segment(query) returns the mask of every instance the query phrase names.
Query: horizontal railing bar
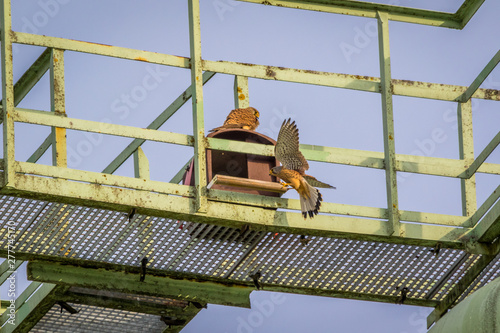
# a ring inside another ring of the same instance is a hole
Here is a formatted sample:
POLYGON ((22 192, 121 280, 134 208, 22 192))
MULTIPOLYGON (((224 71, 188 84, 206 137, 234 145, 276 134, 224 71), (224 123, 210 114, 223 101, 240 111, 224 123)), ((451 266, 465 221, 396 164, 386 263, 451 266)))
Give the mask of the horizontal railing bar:
MULTIPOLYGON (((14 121, 47 126, 53 126, 76 130, 133 138, 189 146, 193 146, 193 137, 189 135, 106 123, 64 117, 50 112, 17 108, 13 114, 14 121)), ((383 153, 349 149, 307 145, 300 145, 302 151, 307 160, 380 169, 384 169, 383 153)), ((460 178, 466 178, 464 161, 451 159, 397 154, 396 171, 460 178)), ((207 148, 268 156, 274 156, 274 146, 214 138, 207 138, 207 148)), ((481 166, 477 172, 486 172, 500 175, 500 165, 494 164, 481 166)))
MULTIPOLYGON (((231 203, 250 205, 267 208, 278 208, 294 210, 300 210, 300 200, 293 199, 269 197, 243 193, 239 193, 221 190, 211 189, 208 193, 209 200, 213 200, 231 203)), ((363 206, 335 203, 323 202, 320 209, 321 213, 371 218, 376 219, 387 219, 387 209, 363 206)), ((400 210, 401 221, 454 226, 464 226, 468 217, 460 216, 400 210)))
POLYGON ((21 32, 13 32, 13 42, 22 44, 48 47, 66 50, 93 54, 152 63, 163 65, 185 68, 190 68, 190 59, 186 57, 165 54, 154 52, 133 49, 96 43, 67 39, 63 38, 32 34, 21 32))
POLYGON ((422 24, 449 28, 462 29, 461 21, 458 21, 454 14, 429 10, 399 6, 358 1, 337 0, 328 2, 313 0, 271 0, 267 1, 257 0, 238 0, 242 1, 284 7, 338 14, 375 18, 377 11, 387 12, 389 20, 411 23, 422 24))
POLYGON ((189 186, 158 181, 148 180, 116 175, 72 169, 26 162, 15 162, 15 172, 20 173, 48 177, 54 177, 99 185, 110 186, 153 192, 190 197, 194 197, 194 192, 193 187, 189 186))
POLYGON ((391 236, 387 227, 387 220, 364 219, 346 216, 335 216, 324 214, 317 215, 313 221, 304 219, 300 212, 275 211, 271 209, 213 201, 208 201, 206 213, 200 213, 193 210, 194 199, 184 197, 151 192, 145 196, 143 192, 132 189, 68 181, 60 178, 41 177, 17 173, 12 184, 0 190, 1 194, 23 196, 35 195, 38 200, 55 201, 126 212, 132 207, 137 207, 142 214, 195 222, 206 223, 235 228, 239 228, 246 224, 250 225, 252 230, 264 230, 270 232, 286 232, 286 233, 346 238, 371 241, 378 241, 411 245, 433 246, 438 242, 445 247, 462 249, 470 239, 470 229, 428 224, 402 223, 400 237, 391 236))
POLYGON ((16 108, 12 116, 14 121, 39 125, 60 127, 68 129, 111 135, 148 140, 160 142, 189 146, 193 146, 193 137, 190 135, 140 128, 136 127, 78 119, 65 117, 50 112, 26 109, 16 108))
MULTIPOLYGON (((203 70, 227 74, 257 78, 325 86, 371 92, 380 93, 380 78, 376 77, 334 73, 272 66, 259 65, 225 61, 217 61, 203 60, 203 70)), ((394 95, 451 101, 458 101, 467 88, 466 86, 449 85, 407 80, 391 79, 394 95)), ((472 97, 474 98, 500 101, 500 91, 491 89, 478 89, 472 97)))
MULTIPOLYGON (((375 77, 345 74, 279 67, 223 61, 217 61, 203 60, 203 70, 228 74, 265 79, 269 79, 358 90, 370 92, 380 92, 380 79, 375 77)), ((14 42, 24 44, 58 48, 68 50, 147 62, 183 68, 190 68, 190 58, 171 55, 87 42, 18 32, 14 32, 14 42)), ((461 97, 468 87, 452 85, 448 85, 414 81, 392 79, 393 93, 397 95, 452 101, 460 101, 461 97)), ((491 89, 479 89, 471 96, 475 98, 493 100, 500 100, 500 91, 491 89)))
MULTIPOLYGON (((377 152, 340 148, 301 144, 300 149, 307 160, 355 166, 380 169, 384 168, 384 156, 382 152, 377 152)), ((397 171, 450 177, 457 178, 466 178, 464 170, 466 169, 465 161, 461 160, 412 155, 396 154, 396 167, 397 171)), ((234 151, 244 153, 248 153, 266 156, 274 156, 274 146, 215 138, 207 138, 207 148, 218 150, 234 151)), ((496 164, 484 165, 477 171, 485 173, 500 174, 500 165, 496 164)))

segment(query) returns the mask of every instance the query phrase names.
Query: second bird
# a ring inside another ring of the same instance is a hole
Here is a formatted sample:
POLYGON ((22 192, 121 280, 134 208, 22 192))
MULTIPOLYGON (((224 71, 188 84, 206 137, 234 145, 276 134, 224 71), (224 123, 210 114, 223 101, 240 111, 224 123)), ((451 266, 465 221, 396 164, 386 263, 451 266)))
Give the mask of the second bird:
POLYGON ((285 185, 290 185, 298 192, 300 197, 301 211, 304 218, 308 216, 312 218, 317 214, 321 205, 322 198, 321 193, 314 187, 331 188, 335 187, 322 182, 311 176, 304 174, 310 168, 307 161, 299 150, 299 132, 294 120, 292 123, 290 119, 284 121, 280 129, 275 149, 275 156, 282 165, 275 167, 270 170, 270 174, 279 178, 285 182, 285 185))
POLYGON ((235 109, 230 112, 222 126, 210 130, 210 132, 214 132, 219 131, 225 129, 238 128, 250 130, 254 130, 258 127, 259 123, 258 119, 260 115, 256 109, 252 107, 245 108, 235 109))

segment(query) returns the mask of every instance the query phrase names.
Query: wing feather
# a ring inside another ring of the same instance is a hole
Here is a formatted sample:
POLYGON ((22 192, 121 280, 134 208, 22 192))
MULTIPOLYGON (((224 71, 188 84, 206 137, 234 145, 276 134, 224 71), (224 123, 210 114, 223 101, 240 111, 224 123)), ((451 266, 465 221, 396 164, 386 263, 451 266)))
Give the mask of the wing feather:
POLYGON ((275 156, 285 168, 298 171, 302 174, 310 168, 307 161, 299 150, 299 132, 294 120, 292 123, 290 118, 282 123, 275 148, 275 156))

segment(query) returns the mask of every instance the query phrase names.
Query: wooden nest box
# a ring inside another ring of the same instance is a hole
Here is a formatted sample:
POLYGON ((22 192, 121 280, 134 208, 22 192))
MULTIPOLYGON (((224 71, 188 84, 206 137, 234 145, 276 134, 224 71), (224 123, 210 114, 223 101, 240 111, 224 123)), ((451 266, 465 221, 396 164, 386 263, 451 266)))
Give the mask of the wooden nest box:
MULTIPOLYGON (((234 152, 207 149, 206 153, 207 165, 207 180, 209 189, 217 189, 230 191, 279 197, 287 191, 274 176, 269 175, 269 170, 279 164, 275 157, 257 155, 234 152)), ((264 135, 251 130, 239 129, 227 129, 208 134, 209 137, 269 145, 276 145, 276 141, 264 135)), ((183 177, 183 184, 188 185, 194 185, 194 161, 192 161, 183 177)))

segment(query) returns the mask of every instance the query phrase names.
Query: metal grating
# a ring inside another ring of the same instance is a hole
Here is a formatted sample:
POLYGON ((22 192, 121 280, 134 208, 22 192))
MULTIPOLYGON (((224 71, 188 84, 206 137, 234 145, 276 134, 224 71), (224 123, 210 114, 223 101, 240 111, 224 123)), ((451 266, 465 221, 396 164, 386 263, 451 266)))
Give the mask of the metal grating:
MULTIPOLYGON (((397 287, 407 287, 411 298, 441 301, 467 270, 480 257, 460 250, 442 249, 437 256, 427 247, 319 237, 306 237, 307 244, 301 241, 298 235, 241 230, 211 225, 198 225, 187 228, 185 222, 149 216, 136 215, 129 221, 125 213, 7 196, 0 196, 0 238, 5 241, 7 221, 15 222, 17 253, 39 254, 138 266, 143 255, 149 258, 148 267, 159 269, 195 273, 241 281, 251 281, 248 275, 261 270, 263 283, 374 295, 397 296, 397 287)), ((471 287, 469 292, 478 288, 498 275, 499 258, 497 257, 471 287)), ((6 242, 2 240, 1 249, 6 250, 6 242)))
POLYGON ((120 310, 103 308, 90 305, 67 303, 80 312, 74 314, 70 314, 63 310, 62 313, 60 305, 54 305, 49 311, 35 326, 31 331, 37 333, 46 333, 67 332, 76 333, 101 332, 105 333, 114 332, 161 332, 168 326, 160 320, 160 316, 157 316, 120 310))

